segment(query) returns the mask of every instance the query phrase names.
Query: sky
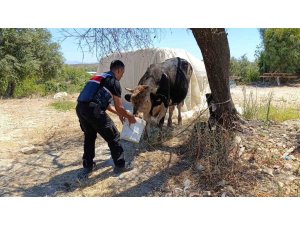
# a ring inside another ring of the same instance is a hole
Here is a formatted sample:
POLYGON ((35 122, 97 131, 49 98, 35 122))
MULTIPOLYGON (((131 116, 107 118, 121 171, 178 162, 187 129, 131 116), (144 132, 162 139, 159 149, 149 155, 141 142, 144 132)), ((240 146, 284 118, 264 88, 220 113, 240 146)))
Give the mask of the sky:
MULTIPOLYGON (((259 33, 257 28, 227 28, 228 38, 231 56, 238 58, 245 54, 250 61, 254 61, 255 57, 255 51, 257 47, 260 43, 260 38, 259 33)), ((201 52, 195 40, 191 31, 187 29, 170 28, 168 29, 162 29, 161 35, 158 39, 154 41, 154 47, 169 48, 181 48, 186 50, 197 58, 202 59, 201 52)), ((48 29, 52 34, 52 39, 56 42, 60 42, 61 46, 61 51, 65 59, 65 63, 94 63, 98 62, 96 55, 85 53, 83 58, 83 55, 77 44, 75 39, 67 38, 69 39, 64 40, 58 29, 48 29)))

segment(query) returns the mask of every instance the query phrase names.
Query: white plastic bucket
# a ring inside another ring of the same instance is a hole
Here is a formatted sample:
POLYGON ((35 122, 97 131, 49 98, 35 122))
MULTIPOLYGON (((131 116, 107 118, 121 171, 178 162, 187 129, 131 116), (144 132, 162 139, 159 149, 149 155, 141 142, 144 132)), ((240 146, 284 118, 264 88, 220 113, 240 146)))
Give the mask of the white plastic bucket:
POLYGON ((136 118, 136 123, 129 125, 129 123, 127 119, 125 121, 123 125, 122 131, 120 135, 120 138, 124 140, 130 141, 135 143, 139 143, 140 139, 142 135, 146 125, 146 121, 142 119, 138 118, 136 118))

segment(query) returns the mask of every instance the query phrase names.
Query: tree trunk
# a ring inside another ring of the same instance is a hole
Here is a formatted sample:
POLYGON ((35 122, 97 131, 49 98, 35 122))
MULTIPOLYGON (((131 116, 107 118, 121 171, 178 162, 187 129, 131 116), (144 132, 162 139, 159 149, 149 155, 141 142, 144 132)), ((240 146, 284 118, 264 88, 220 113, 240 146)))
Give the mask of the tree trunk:
POLYGON ((5 95, 8 99, 9 98, 13 97, 16 85, 15 82, 11 81, 8 83, 8 84, 5 95))
POLYGON ((212 98, 214 103, 214 107, 212 107, 216 121, 224 127, 229 128, 233 126, 232 122, 237 119, 237 113, 231 98, 229 83, 229 76, 230 54, 229 46, 228 42, 227 35, 224 28, 191 28, 196 41, 201 50, 207 74, 208 80, 212 94, 212 98))

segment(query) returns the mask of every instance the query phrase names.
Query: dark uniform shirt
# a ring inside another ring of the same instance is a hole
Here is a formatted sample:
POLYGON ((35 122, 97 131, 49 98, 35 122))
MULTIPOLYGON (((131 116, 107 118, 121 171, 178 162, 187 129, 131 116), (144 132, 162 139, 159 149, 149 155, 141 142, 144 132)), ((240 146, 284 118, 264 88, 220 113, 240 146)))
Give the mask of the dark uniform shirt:
POLYGON ((110 71, 108 72, 103 73, 100 75, 96 75, 94 76, 89 80, 80 94, 78 98, 78 102, 94 102, 100 105, 101 110, 106 110, 109 104, 111 104, 113 100, 112 96, 114 95, 120 97, 121 97, 121 87, 119 82, 115 77, 114 73, 110 71))

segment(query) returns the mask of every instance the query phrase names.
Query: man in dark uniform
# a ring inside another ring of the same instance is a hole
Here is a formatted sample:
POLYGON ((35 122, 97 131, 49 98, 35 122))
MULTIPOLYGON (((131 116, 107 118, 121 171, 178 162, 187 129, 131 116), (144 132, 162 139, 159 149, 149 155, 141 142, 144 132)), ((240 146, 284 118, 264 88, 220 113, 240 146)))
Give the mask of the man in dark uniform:
POLYGON ((135 117, 124 108, 121 97, 121 87, 119 81, 123 76, 125 69, 123 62, 119 60, 115 60, 111 62, 110 71, 95 75, 88 81, 77 99, 78 103, 76 107, 77 116, 78 116, 81 128, 84 133, 84 142, 83 167, 84 167, 83 174, 88 175, 92 170, 95 165, 93 160, 95 156, 95 142, 98 132, 108 144, 111 154, 113 160, 115 165, 114 170, 115 173, 120 173, 132 169, 131 165, 126 165, 122 146, 120 144, 120 135, 114 123, 105 111, 107 110, 118 115, 122 123, 126 117, 130 123, 135 123, 136 121, 135 117), (114 106, 111 105, 113 101, 114 106))

